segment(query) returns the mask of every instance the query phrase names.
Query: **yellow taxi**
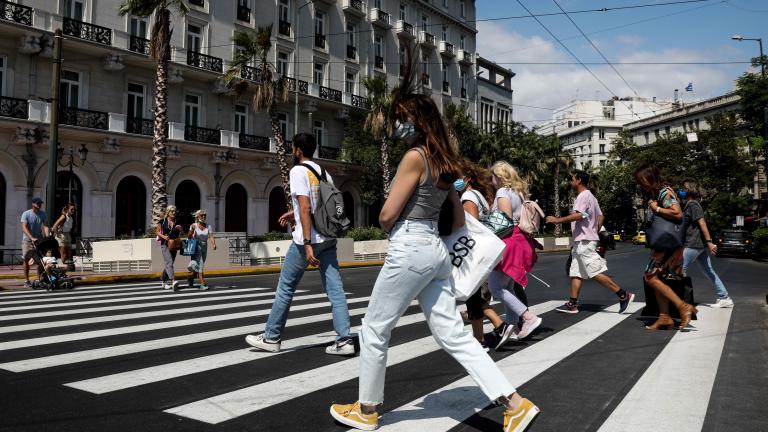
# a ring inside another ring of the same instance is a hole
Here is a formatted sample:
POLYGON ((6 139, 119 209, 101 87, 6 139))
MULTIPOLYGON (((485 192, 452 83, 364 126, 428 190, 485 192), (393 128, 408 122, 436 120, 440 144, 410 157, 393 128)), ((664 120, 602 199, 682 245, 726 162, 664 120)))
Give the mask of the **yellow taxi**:
POLYGON ((632 239, 632 243, 636 245, 645 244, 646 244, 646 235, 644 231, 639 231, 632 239))
POLYGON ((618 242, 619 242, 623 241, 622 234, 620 233, 614 233, 613 236, 614 240, 618 242))

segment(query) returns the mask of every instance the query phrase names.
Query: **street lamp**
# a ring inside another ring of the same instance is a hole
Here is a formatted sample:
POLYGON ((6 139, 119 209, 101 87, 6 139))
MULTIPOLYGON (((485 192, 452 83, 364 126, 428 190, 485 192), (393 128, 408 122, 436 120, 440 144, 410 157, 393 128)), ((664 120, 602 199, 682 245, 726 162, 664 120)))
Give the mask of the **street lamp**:
POLYGON ((295 44, 294 67, 295 94, 294 97, 294 135, 298 134, 299 108, 299 56, 300 48, 299 41, 300 35, 299 14, 300 10, 312 3, 312 0, 309 0, 298 8, 294 16, 295 34, 295 44))
POLYGON ((759 59, 761 67, 761 74, 764 79, 765 77, 765 64, 763 50, 762 42, 762 38, 747 38, 740 35, 735 35, 730 38, 740 42, 746 40, 757 41, 759 45, 759 49, 760 55, 759 59))
MULTIPOLYGON (((58 162, 59 166, 64 167, 68 166, 69 172, 68 197, 68 203, 72 202, 72 189, 73 167, 75 162, 74 155, 74 146, 70 146, 67 154, 68 158, 65 163, 63 155, 64 155, 63 148, 59 142, 57 149, 57 154, 59 155, 58 162)), ((88 150, 85 143, 82 143, 80 148, 77 150, 80 162, 79 166, 84 166, 87 158, 88 150)), ((54 203, 50 204, 54 206, 54 203)))

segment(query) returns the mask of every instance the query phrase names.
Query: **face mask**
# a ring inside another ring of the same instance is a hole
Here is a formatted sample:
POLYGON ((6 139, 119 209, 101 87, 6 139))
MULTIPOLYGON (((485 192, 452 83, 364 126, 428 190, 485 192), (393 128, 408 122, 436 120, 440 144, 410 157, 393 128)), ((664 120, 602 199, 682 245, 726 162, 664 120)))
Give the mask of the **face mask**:
POLYGON ((394 135, 396 139, 404 140, 409 138, 416 137, 418 133, 414 124, 410 122, 401 122, 398 120, 395 124, 395 128, 394 135))
POLYGON ((455 190, 460 192, 466 188, 466 184, 465 180, 460 178, 461 179, 457 179, 454 183, 454 186, 455 190))
POLYGON ((687 192, 686 191, 681 189, 682 190, 678 190, 678 196, 680 200, 684 200, 686 198, 687 194, 687 192))

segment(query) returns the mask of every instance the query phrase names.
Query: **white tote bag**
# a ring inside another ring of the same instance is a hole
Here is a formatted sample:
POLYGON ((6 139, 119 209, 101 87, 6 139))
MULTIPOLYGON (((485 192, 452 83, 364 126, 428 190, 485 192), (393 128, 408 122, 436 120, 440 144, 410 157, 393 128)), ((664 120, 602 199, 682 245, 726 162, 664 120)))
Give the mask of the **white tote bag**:
POLYGON ((465 212, 466 225, 447 236, 442 238, 448 250, 453 268, 452 274, 454 283, 453 288, 456 298, 460 300, 466 300, 478 289, 501 260, 505 246, 504 242, 500 239, 488 228, 469 214, 465 212))

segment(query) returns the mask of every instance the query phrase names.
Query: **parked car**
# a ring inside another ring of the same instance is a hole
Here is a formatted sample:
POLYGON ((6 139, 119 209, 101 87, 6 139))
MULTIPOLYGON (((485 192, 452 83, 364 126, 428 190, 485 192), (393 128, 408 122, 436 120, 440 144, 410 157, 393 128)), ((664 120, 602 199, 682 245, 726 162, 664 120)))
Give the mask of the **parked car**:
POLYGON ((632 243, 636 245, 641 245, 639 244, 645 245, 646 243, 646 235, 644 231, 639 231, 632 239, 632 243))
POLYGON ((717 256, 728 255, 733 255, 750 256, 752 252, 752 239, 750 233, 744 230, 723 230, 717 237, 716 244, 718 248, 717 256))

